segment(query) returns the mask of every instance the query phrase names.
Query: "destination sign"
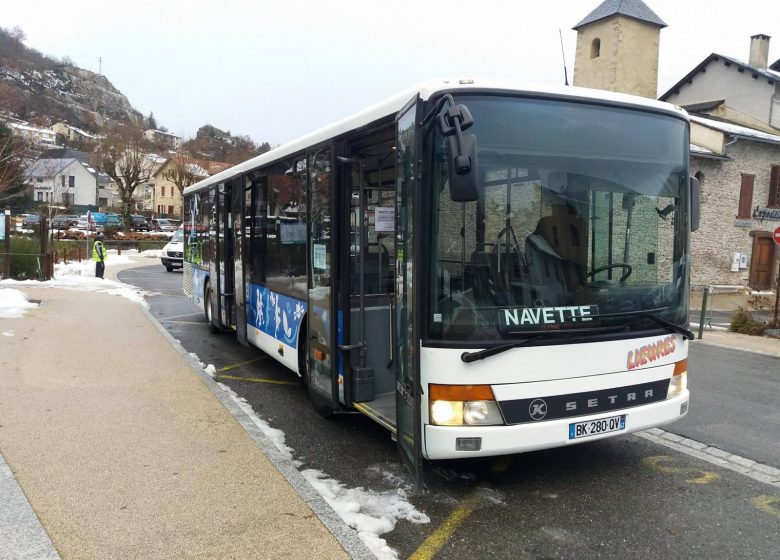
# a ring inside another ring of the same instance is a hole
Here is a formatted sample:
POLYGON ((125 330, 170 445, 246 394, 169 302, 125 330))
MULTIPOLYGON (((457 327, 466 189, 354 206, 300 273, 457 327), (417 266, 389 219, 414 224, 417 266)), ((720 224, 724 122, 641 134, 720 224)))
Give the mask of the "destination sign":
POLYGON ((592 322, 599 315, 598 306, 592 305, 588 306, 569 306, 526 308, 507 308, 498 310, 499 322, 502 329, 509 331, 514 329, 525 330, 543 330, 547 328, 557 328, 572 327, 582 323, 592 322))

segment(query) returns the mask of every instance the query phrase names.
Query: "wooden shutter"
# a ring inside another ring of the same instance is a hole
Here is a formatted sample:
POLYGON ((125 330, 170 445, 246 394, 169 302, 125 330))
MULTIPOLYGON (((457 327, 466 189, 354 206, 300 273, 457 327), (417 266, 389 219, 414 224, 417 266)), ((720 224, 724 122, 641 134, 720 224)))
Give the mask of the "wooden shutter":
POLYGON ((755 175, 746 174, 742 174, 738 212, 737 219, 750 219, 752 215, 752 207, 753 191, 755 175))
POLYGON ((771 168, 771 172, 769 190, 768 207, 773 208, 780 208, 780 165, 773 165, 771 168))

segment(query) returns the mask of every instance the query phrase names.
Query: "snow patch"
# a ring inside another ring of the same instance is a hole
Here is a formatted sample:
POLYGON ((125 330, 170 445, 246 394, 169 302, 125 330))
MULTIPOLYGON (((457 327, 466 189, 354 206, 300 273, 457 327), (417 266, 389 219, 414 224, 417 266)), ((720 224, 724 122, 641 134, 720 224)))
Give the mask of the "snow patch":
MULTIPOLYGON (((18 290, 9 288, 2 288, 0 291, 0 318, 17 318, 22 317, 27 309, 35 308, 39 305, 28 301, 24 293, 18 290)), ((13 336, 13 334, 7 334, 4 331, 3 336, 13 336)))

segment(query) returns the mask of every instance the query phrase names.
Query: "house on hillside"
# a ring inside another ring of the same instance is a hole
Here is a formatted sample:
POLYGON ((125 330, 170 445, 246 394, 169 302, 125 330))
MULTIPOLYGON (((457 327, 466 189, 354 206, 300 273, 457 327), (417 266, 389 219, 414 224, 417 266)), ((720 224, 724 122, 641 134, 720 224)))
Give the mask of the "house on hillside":
POLYGON ((178 219, 182 217, 183 200, 177 184, 188 186, 217 173, 232 166, 228 163, 196 159, 181 155, 174 155, 166 160, 153 174, 153 183, 151 192, 153 199, 150 206, 155 216, 178 219))
POLYGON ((25 174, 28 179, 33 201, 39 204, 63 206, 78 211, 99 207, 106 208, 113 204, 114 196, 108 176, 99 173, 96 180, 95 170, 77 158, 40 158, 31 164, 27 169, 25 174))
POLYGON ((56 133, 50 129, 35 126, 21 121, 9 120, 7 124, 15 134, 25 138, 30 141, 44 148, 52 148, 57 147, 57 142, 56 133))
POLYGON ((144 137, 151 142, 161 145, 173 150, 178 149, 182 143, 182 138, 165 131, 149 129, 144 132, 144 137))
POLYGON ((92 134, 79 128, 66 123, 61 122, 54 124, 51 128, 57 135, 61 137, 67 142, 89 143, 93 143, 103 138, 103 136, 92 134))

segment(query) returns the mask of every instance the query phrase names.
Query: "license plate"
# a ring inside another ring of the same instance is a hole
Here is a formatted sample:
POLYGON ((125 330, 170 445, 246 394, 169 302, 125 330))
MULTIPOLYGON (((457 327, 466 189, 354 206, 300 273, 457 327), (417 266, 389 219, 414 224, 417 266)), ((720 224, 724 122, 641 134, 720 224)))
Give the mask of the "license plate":
POLYGON ((612 417, 569 424, 569 438, 570 440, 623 430, 625 429, 625 425, 626 415, 622 415, 612 417))

